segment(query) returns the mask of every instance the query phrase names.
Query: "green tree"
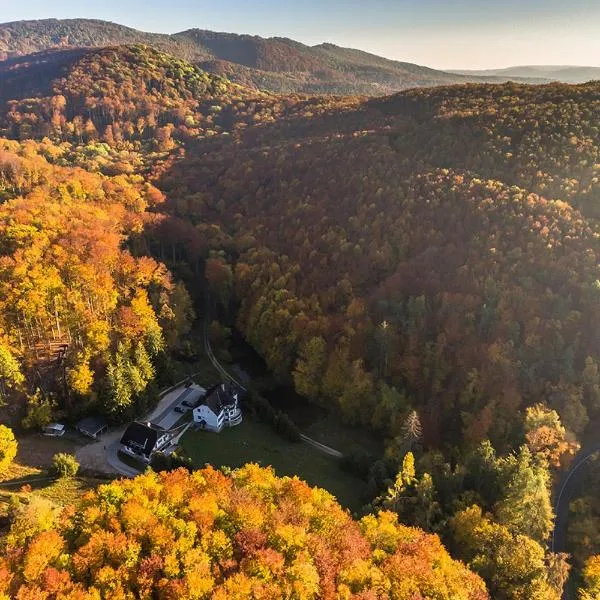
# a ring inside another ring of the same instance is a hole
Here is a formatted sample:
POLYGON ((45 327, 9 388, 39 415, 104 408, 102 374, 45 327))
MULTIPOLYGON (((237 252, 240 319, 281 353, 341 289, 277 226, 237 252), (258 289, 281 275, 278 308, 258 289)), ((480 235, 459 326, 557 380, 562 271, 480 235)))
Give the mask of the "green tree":
POLYGON ((37 429, 42 428, 47 425, 52 421, 56 406, 52 399, 44 397, 39 389, 33 394, 27 396, 27 413, 21 422, 22 426, 27 429, 37 429))
POLYGON ((489 440, 484 440, 468 457, 465 463, 465 468, 464 485, 465 489, 472 490, 476 492, 484 503, 485 507, 490 508, 501 497, 501 491, 499 477, 498 459, 494 448, 489 440))
POLYGON ((528 536, 540 544, 544 543, 552 529, 554 517, 550 497, 549 475, 545 465, 535 460, 527 446, 523 446, 516 457, 512 456, 504 460, 502 478, 504 487, 503 498, 497 505, 495 511, 499 522, 507 527, 511 532, 528 536))
POLYGON ((77 473, 80 466, 74 455, 66 453, 58 453, 53 456, 51 467, 51 472, 61 477, 74 477, 77 473))
POLYGON ((114 414, 122 416, 126 410, 130 407, 133 399, 133 393, 131 385, 131 369, 130 360, 123 344, 119 344, 116 354, 108 363, 106 377, 108 393, 107 404, 108 409, 114 414))

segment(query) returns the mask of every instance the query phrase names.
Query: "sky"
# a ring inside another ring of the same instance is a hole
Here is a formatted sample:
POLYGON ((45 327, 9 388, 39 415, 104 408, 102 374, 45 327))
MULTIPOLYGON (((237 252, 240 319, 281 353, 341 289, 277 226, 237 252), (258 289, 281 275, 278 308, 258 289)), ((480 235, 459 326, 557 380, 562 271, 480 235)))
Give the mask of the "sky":
POLYGON ((171 33, 195 27, 212 30, 291 38, 311 45, 326 42, 357 48, 390 58, 445 69, 477 69, 536 64, 579 65, 600 66, 600 0, 209 0, 92 0, 78 1, 56 0, 0 0, 0 20, 4 22, 25 19, 60 18, 95 18, 113 21, 146 31, 171 33))

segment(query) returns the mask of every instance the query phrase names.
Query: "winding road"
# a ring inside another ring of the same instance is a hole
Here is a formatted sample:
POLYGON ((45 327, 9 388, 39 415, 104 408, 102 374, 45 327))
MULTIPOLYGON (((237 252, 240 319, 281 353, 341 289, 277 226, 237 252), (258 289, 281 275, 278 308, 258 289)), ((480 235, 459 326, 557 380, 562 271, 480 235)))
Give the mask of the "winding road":
MULTIPOLYGON (((555 513, 555 520, 550 547, 552 552, 567 552, 567 529, 569 513, 569 504, 581 476, 584 472, 583 468, 593 456, 600 452, 600 442, 587 445, 576 456, 569 471, 563 476, 556 499, 554 511, 555 513)), ((563 600, 576 600, 576 591, 570 578, 563 591, 563 600)))

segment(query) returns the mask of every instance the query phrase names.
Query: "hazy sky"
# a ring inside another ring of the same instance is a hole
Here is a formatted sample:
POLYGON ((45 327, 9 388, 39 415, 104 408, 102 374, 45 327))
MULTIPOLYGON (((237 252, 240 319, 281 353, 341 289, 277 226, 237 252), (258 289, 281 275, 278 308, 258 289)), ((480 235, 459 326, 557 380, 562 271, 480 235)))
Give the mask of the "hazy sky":
POLYGON ((440 68, 487 68, 527 64, 568 64, 600 66, 600 0, 279 0, 88 0, 82 1, 52 0, 0 0, 0 21, 10 21, 22 19, 84 17, 110 20, 148 31, 170 33, 194 27, 267 36, 285 36, 310 44, 326 41, 362 49, 392 58, 440 68))

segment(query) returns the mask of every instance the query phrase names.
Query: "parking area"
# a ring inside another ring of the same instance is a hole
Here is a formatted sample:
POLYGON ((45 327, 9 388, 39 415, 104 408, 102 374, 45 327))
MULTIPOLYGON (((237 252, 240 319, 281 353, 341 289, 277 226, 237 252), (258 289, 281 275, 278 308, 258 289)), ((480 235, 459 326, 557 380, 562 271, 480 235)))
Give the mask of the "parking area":
POLYGON ((191 386, 186 388, 178 388, 163 397, 160 403, 151 414, 147 420, 165 429, 170 429, 177 423, 186 412, 190 412, 197 401, 205 394, 206 390, 197 384, 191 386), (175 409, 182 406, 183 412, 177 412, 175 409), (190 406, 184 406, 184 402, 190 406))

